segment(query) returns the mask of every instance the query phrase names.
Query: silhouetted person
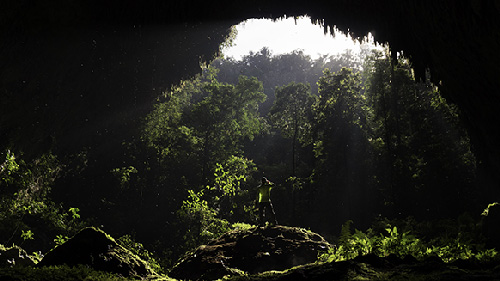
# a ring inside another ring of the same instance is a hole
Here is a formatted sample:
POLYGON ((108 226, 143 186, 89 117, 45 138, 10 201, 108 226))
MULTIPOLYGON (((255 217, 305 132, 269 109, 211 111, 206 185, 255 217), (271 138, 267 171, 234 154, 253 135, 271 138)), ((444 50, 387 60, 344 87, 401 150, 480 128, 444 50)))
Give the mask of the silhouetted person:
POLYGON ((259 224, 264 227, 265 221, 264 216, 267 220, 268 215, 266 214, 270 213, 272 217, 272 223, 277 224, 276 216, 271 202, 270 193, 271 190, 274 185, 275 184, 266 179, 268 178, 263 177, 261 183, 258 187, 258 198, 259 218, 259 224), (265 212, 267 208, 267 213, 265 212))

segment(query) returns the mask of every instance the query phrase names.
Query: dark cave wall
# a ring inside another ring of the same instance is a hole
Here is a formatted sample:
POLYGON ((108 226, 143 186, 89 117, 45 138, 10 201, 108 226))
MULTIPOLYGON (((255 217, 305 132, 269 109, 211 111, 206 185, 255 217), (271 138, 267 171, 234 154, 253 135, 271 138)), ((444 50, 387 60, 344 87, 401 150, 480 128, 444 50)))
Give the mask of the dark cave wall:
POLYGON ((0 85, 2 98, 0 102, 0 135, 6 136, 0 139, 0 147, 12 147, 34 157, 54 148, 58 154, 76 153, 83 148, 97 150, 96 153, 110 153, 124 141, 136 137, 143 117, 149 112, 158 95, 180 81, 191 77, 200 71, 200 62, 211 60, 218 52, 220 43, 224 41, 233 23, 229 22, 143 25, 135 24, 117 24, 98 22, 66 26, 59 23, 41 21, 40 25, 13 24, 11 29, 5 31, 0 47, 0 85))
POLYGON ((418 74, 423 75, 424 69, 429 66, 434 81, 439 84, 445 96, 458 104, 465 114, 464 119, 471 133, 476 152, 494 180, 498 179, 500 149, 496 146, 500 142, 496 129, 499 119, 496 108, 500 103, 499 97, 500 49, 499 1, 346 1, 191 1, 60 1, 3 1, 0 6, 0 84, 2 99, 1 107, 0 132, 4 137, 0 145, 14 144, 21 149, 44 150, 54 145, 52 135, 60 142, 65 139, 68 146, 76 146, 73 140, 86 141, 85 146, 102 145, 103 138, 97 134, 118 125, 114 138, 117 143, 131 134, 127 130, 141 113, 147 112, 150 101, 159 92, 180 80, 199 72, 198 61, 211 59, 232 25, 251 17, 277 18, 286 15, 308 15, 326 25, 335 25, 342 30, 360 37, 371 31, 378 42, 389 42, 393 51, 403 50, 405 55, 410 56, 418 74), (101 66, 99 73, 81 77, 80 61, 87 65, 101 66), (79 100, 83 86, 89 93, 84 100, 79 100), (95 123, 88 125, 86 115, 92 115, 95 123), (110 55, 103 63, 98 57, 110 55), (41 119, 45 119, 43 126, 37 124, 41 119), (119 62, 128 62, 123 66, 119 67, 119 62), (26 133, 32 126, 37 128, 26 133))

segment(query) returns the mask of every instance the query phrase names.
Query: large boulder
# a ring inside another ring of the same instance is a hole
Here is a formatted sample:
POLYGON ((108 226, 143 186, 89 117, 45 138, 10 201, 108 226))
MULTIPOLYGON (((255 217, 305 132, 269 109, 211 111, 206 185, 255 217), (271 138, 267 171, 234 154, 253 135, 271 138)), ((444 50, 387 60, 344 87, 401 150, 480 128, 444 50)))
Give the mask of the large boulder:
POLYGON ((123 247, 117 244, 116 241, 104 232, 94 228, 85 228, 72 238, 63 244, 58 246, 46 254, 42 260, 36 266, 48 266, 65 264, 70 266, 83 265, 87 265, 96 270, 109 272, 126 276, 146 276, 155 274, 144 261, 123 247))
POLYGON ((252 274, 272 270, 282 270, 309 263, 315 262, 319 252, 328 250, 332 245, 325 241, 323 237, 317 234, 298 227, 274 226, 272 227, 255 227, 244 230, 238 229, 227 233, 205 245, 200 246, 194 251, 186 255, 171 271, 169 276, 180 279, 199 280, 211 280, 220 278, 226 275, 244 272, 252 274))

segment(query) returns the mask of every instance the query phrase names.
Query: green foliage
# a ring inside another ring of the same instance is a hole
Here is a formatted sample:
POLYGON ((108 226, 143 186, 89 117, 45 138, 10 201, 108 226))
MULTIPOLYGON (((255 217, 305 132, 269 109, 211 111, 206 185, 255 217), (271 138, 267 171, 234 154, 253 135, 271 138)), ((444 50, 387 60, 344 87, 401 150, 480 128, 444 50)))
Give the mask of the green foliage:
POLYGON ((275 91, 276 98, 269 116, 271 123, 279 129, 284 137, 296 140, 306 141, 310 133, 311 125, 311 120, 309 120, 312 103, 314 102, 314 97, 311 95, 310 86, 307 84, 291 82, 290 84, 281 87, 277 87, 275 91))
POLYGON ((368 123, 368 114, 366 98, 362 85, 360 73, 347 68, 343 68, 335 73, 326 68, 318 82, 318 90, 319 96, 313 107, 314 124, 313 149, 315 160, 313 178, 318 187, 317 203, 318 209, 322 217, 327 221, 334 221, 339 224, 344 221, 352 218, 348 216, 339 219, 338 213, 350 214, 358 212, 361 203, 365 212, 370 212, 371 202, 366 202, 368 198, 373 199, 373 189, 369 182, 372 166, 370 149, 368 139, 369 128, 368 123), (332 206, 329 202, 337 202, 332 206))
POLYGON ((351 230, 353 222, 352 220, 349 220, 342 224, 341 231, 339 239, 339 243, 342 244, 347 244, 351 236, 351 230))
POLYGON ((276 98, 269 113, 269 119, 272 125, 280 132, 283 137, 288 138, 292 140, 291 171, 291 176, 296 176, 297 169, 298 147, 299 141, 305 145, 311 142, 311 115, 312 105, 315 101, 315 97, 311 95, 310 84, 292 82, 285 86, 275 88, 275 94, 276 98))
POLYGON ((314 60, 299 49, 288 54, 273 55, 266 46, 257 52, 252 52, 240 61, 229 59, 216 59, 210 64, 220 70, 217 78, 223 82, 235 84, 239 75, 244 75, 250 77, 254 77, 263 82, 264 92, 267 97, 266 101, 262 104, 262 115, 267 115, 275 100, 275 88, 287 85, 292 82, 307 84, 311 85, 311 94, 316 96, 318 91, 316 83, 322 74, 324 69, 328 68, 333 71, 337 71, 344 67, 360 70, 363 61, 370 51, 370 47, 362 43, 364 46, 361 56, 358 56, 349 51, 335 56, 323 56, 314 60))
POLYGON ((286 182, 290 184, 293 190, 301 190, 304 186, 307 181, 311 179, 307 178, 300 178, 295 176, 291 176, 286 179, 286 182))
POLYGON ((370 130, 368 135, 374 154, 379 156, 374 160, 377 169, 373 172, 377 176, 375 183, 381 191, 386 206, 390 206, 391 211, 397 213, 415 214, 424 208, 442 216, 456 216, 471 202, 474 195, 473 187, 476 165, 467 133, 461 125, 457 108, 442 97, 437 87, 428 80, 416 83, 409 61, 401 56, 396 59, 392 58, 388 50, 376 52, 367 60, 367 65, 364 75, 366 79, 366 94, 370 115, 370 130), (455 202, 452 207, 443 205, 440 198, 446 198, 451 202, 455 202))
POLYGON ((194 183, 195 187, 200 184, 207 185, 217 163, 223 163, 233 156, 240 154, 242 142, 246 139, 251 139, 263 129, 263 121, 258 112, 259 104, 265 100, 265 96, 262 92, 262 83, 256 79, 240 76, 235 84, 220 83, 216 78, 217 72, 214 68, 205 68, 202 75, 194 79, 185 81, 164 96, 164 100, 155 105, 155 110, 148 115, 142 138, 148 146, 153 148, 157 151, 161 166, 168 171, 179 171, 175 176, 186 174, 186 170, 196 171, 199 181, 194 183))
POLYGON ((217 237, 233 228, 242 227, 246 227, 246 225, 241 223, 232 226, 228 220, 234 217, 237 218, 237 213, 245 213, 245 207, 252 203, 249 199, 247 190, 242 190, 242 186, 248 179, 251 173, 255 171, 255 164, 251 161, 242 157, 232 156, 227 161, 222 164, 216 164, 213 185, 209 185, 197 192, 193 190, 188 190, 188 198, 184 200, 180 209, 177 213, 183 224, 188 226, 183 235, 186 250, 191 249, 197 246, 217 237))
POLYGON ((233 197, 241 190, 241 184, 247 181, 248 178, 251 173, 256 171, 255 164, 251 160, 233 155, 223 164, 217 163, 214 174, 215 178, 213 187, 208 187, 209 190, 217 190, 222 192, 222 196, 226 196, 233 197))
MULTIPOLYGON (((315 154, 320 161, 334 167, 337 164, 334 158, 338 158, 340 153, 335 152, 341 147, 359 147, 362 143, 364 138, 352 139, 351 136, 355 135, 359 135, 363 136, 367 118, 366 107, 366 98, 361 90, 361 79, 359 73, 355 73, 350 69, 344 68, 337 72, 331 72, 327 68, 318 82, 319 97, 314 106, 315 126, 314 130, 316 135, 314 144, 315 154)), ((342 155, 338 160, 345 161, 346 156, 342 155)))
POLYGON ((36 252, 32 252, 31 257, 32 260, 36 263, 40 262, 43 258, 43 256, 41 252, 42 251, 38 251, 36 252))
POLYGON ((500 204, 498 202, 494 202, 489 204, 488 204, 487 208, 485 208, 481 215, 481 216, 485 216, 485 217, 489 215, 490 208, 494 207, 495 206, 500 204))
POLYGON ((182 81, 179 86, 173 87, 171 91, 167 93, 163 96, 164 101, 156 104, 153 111, 146 117, 144 132, 141 136, 148 146, 155 148, 161 156, 176 159, 180 158, 197 144, 198 140, 193 135, 192 128, 188 128, 183 122, 183 116, 184 112, 189 110, 192 96, 201 94, 201 80, 192 80, 190 81, 182 81))
MULTIPOLYGON (((228 230, 231 226, 227 219, 236 221, 245 216, 246 202, 248 196, 247 183, 250 174, 256 169, 254 163, 241 155, 244 142, 252 140, 265 127, 263 118, 259 116, 259 105, 266 98, 262 91, 262 83, 256 79, 243 76, 239 77, 236 82, 231 84, 218 81, 215 68, 202 68, 202 74, 192 79, 183 81, 159 98, 153 110, 145 119, 141 143, 135 144, 139 151, 134 147, 136 173, 131 181, 128 177, 128 169, 115 170, 119 178, 125 177, 122 182, 127 181, 127 188, 119 191, 124 203, 134 197, 144 199, 144 204, 129 205, 125 203, 123 212, 129 212, 133 215, 148 213, 151 220, 176 226, 163 229, 163 236, 175 237, 170 241, 161 241, 157 244, 169 255, 178 255, 228 230)), ((175 260, 177 257, 170 257, 166 260, 175 260)))
POLYGON ((200 141, 200 158, 206 171, 213 165, 224 161, 232 155, 237 153, 241 142, 246 138, 252 139, 262 129, 261 122, 258 112, 258 104, 265 100, 265 96, 262 92, 262 84, 254 78, 248 78, 244 76, 240 76, 236 85, 226 84, 213 80, 203 86, 205 94, 200 101, 193 105, 191 112, 188 114, 190 122, 189 122, 200 141))
POLYGON ((69 208, 69 213, 71 213, 73 221, 74 220, 79 219, 81 217, 80 214, 77 213, 81 210, 78 208, 69 208))
POLYGON ((164 272, 159 262, 155 258, 152 253, 147 250, 142 244, 134 240, 131 235, 127 234, 118 238, 116 241, 118 244, 129 250, 136 255, 146 262, 151 269, 155 272, 159 274, 165 273, 164 272))
POLYGON ((0 184, 3 188, 0 193, 0 196, 13 198, 12 195, 19 201, 37 201, 37 199, 42 199, 46 197, 50 191, 51 186, 60 173, 62 168, 56 156, 50 153, 33 160, 29 163, 17 158, 10 150, 7 150, 5 160, 0 166, 0 184))
POLYGON ((204 191, 195 192, 192 190, 188 190, 188 199, 183 201, 183 204, 178 213, 179 218, 183 221, 184 225, 188 226, 183 237, 185 250, 190 250, 208 241, 217 237, 223 233, 227 232, 230 228, 230 224, 225 220, 217 217, 217 211, 209 207, 207 200, 202 199, 204 191))
MULTIPOLYGON (((249 226, 232 223, 256 221, 253 205, 255 183, 250 176, 259 169, 277 181, 275 206, 281 223, 306 224, 330 234, 343 220, 369 218, 373 214, 424 214, 423 210, 434 215, 448 212, 448 204, 442 202, 443 197, 461 207, 470 192, 475 163, 467 135, 460 129, 457 109, 443 98, 436 87, 427 81, 416 83, 408 59, 392 60, 388 53, 374 54, 366 63, 361 73, 360 60, 349 53, 333 58, 324 57, 314 61, 300 52, 273 57, 268 49, 246 56, 243 61, 215 61, 220 71, 206 66, 198 77, 181 82, 160 96, 152 111, 144 119, 140 141, 130 143, 119 164, 104 165, 106 178, 103 182, 92 173, 85 175, 100 186, 114 181, 116 189, 103 189, 102 205, 108 209, 106 227, 133 229, 135 233, 158 231, 157 238, 152 238, 144 245, 154 245, 155 253, 168 253, 170 260, 230 229, 249 226), (291 176, 288 170, 289 160, 293 160, 291 176)), ((53 183, 64 167, 54 155, 48 154, 32 161, 23 162, 21 156, 7 150, 0 157, 1 235, 2 241, 31 243, 43 237, 56 237, 54 243, 61 243, 83 224, 79 208, 54 204, 48 196, 53 183), (35 232, 34 239, 22 239, 22 233, 35 232)), ((380 233, 353 231, 348 223, 343 228, 338 249, 339 257, 346 259, 361 254, 376 252, 383 256, 389 253, 428 253, 427 245, 438 245, 436 249, 428 247, 432 253, 445 257, 447 253, 462 250, 468 255, 467 241, 424 243, 398 225, 380 233)), ((486 257, 493 252, 476 253, 486 257)))
POLYGON ((7 150, 5 154, 5 158, 1 164, 0 165, 0 183, 8 184, 12 184, 13 183, 15 179, 13 176, 19 169, 19 164, 15 161, 16 159, 15 155, 9 150, 7 150))
POLYGON ((46 250, 50 249, 51 245, 46 245, 43 241, 45 236, 58 234, 73 235, 84 226, 85 222, 79 220, 78 208, 71 208, 66 213, 61 205, 56 205, 49 196, 53 183, 59 176, 63 168, 57 157, 51 154, 46 154, 27 163, 21 158, 14 155, 11 151, 7 150, 5 154, 7 157, 1 165, 0 196, 0 241, 7 243, 22 244, 25 249, 33 251, 42 249, 46 250))
POLYGON ((68 236, 61 235, 57 235, 55 239, 54 240, 55 244, 58 246, 63 244, 70 239, 69 238, 68 236))
POLYGON ((222 164, 217 163, 215 171, 213 184, 207 187, 211 204, 210 205, 213 209, 217 210, 218 216, 230 221, 252 221, 252 211, 250 211, 253 202, 249 188, 248 182, 252 173, 256 172, 256 166, 251 160, 237 156, 231 156, 227 161, 222 164))
POLYGON ((139 173, 138 172, 136 168, 132 166, 127 166, 129 167, 122 167, 111 170, 111 173, 120 181, 120 185, 123 187, 128 186, 126 185, 130 182, 131 174, 139 173))
POLYGON ((343 68, 338 72, 331 72, 328 68, 323 72, 323 76, 319 79, 318 84, 319 100, 316 106, 317 122, 332 122, 331 126, 343 119, 346 122, 355 124, 361 127, 365 124, 361 123, 366 117, 364 112, 365 100, 361 86, 361 78, 359 73, 347 68, 343 68))
POLYGON ((396 226, 393 227, 389 227, 385 229, 388 235, 380 235, 379 240, 375 242, 378 246, 376 253, 380 256, 387 256, 391 254, 395 254, 400 257, 403 257, 408 255, 412 255, 417 258, 421 258, 432 253, 422 244, 421 240, 412 235, 408 232, 398 233, 398 230, 396 226))
POLYGON ((247 230, 252 228, 256 226, 254 225, 245 223, 237 222, 238 223, 234 223, 231 225, 231 229, 234 229, 247 230))
POLYGON ((490 261, 498 257, 498 253, 495 249, 481 250, 477 250, 475 246, 465 242, 460 239, 433 240, 430 242, 425 242, 409 232, 400 232, 396 226, 389 226, 385 229, 385 233, 375 233, 372 229, 368 229, 366 233, 356 230, 352 235, 348 229, 351 223, 347 222, 342 229, 341 237, 337 246, 324 253, 320 254, 319 261, 326 262, 334 262, 352 259, 358 256, 366 255, 372 253, 381 257, 385 257, 393 254, 401 258, 410 255, 420 260, 424 259, 431 256, 436 256, 440 258, 445 262, 452 262, 460 259, 464 260, 473 259, 480 261, 490 261))
POLYGON ((34 239, 34 233, 30 230, 26 230, 28 231, 21 230, 21 238, 24 240, 30 240, 34 239))

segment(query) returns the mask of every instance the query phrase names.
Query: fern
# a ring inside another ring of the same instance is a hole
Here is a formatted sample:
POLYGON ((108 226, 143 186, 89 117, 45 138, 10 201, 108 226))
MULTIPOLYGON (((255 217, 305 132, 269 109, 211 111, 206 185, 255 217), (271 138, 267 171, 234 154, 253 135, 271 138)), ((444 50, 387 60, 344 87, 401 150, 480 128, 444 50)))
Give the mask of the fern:
POLYGON ((424 259, 431 256, 436 256, 440 258, 445 262, 452 262, 460 259, 464 260, 471 259, 475 259, 481 261, 489 261, 494 260, 498 257, 498 253, 495 249, 491 249, 480 251, 475 251, 473 246, 456 239, 448 240, 438 245, 434 245, 426 243, 409 232, 400 232, 396 226, 391 226, 385 229, 386 233, 382 233, 378 235, 373 235, 371 228, 365 233, 356 229, 352 235, 350 231, 351 220, 343 225, 338 245, 326 252, 320 253, 318 261, 323 262, 335 262, 353 259, 354 257, 370 254, 374 254, 380 257, 385 257, 391 255, 395 255, 399 257, 412 256, 420 260, 424 259))

